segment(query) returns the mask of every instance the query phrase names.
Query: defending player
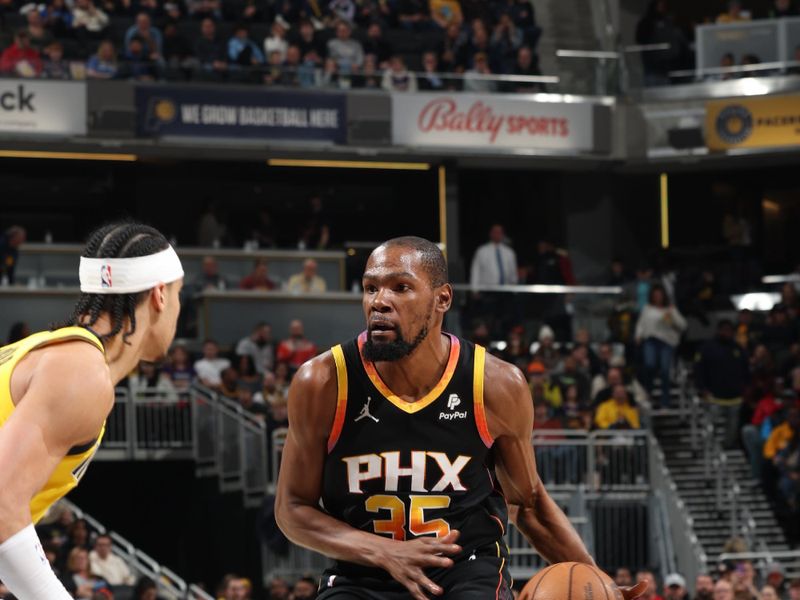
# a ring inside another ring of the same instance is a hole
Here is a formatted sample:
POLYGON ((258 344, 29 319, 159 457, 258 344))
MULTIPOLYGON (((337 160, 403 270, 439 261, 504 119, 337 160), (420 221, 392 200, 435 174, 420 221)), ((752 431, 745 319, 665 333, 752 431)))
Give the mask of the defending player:
POLYGON ((511 599, 504 540, 508 503, 513 521, 543 556, 550 562, 575 561, 595 564, 566 517, 550 497, 538 478, 530 438, 533 425, 533 405, 526 379, 518 369, 486 353, 483 348, 442 332, 443 318, 454 298, 442 252, 433 244, 420 238, 408 237, 389 240, 371 254, 363 278, 363 304, 368 331, 305 364, 296 375, 289 392, 290 425, 278 486, 276 513, 280 527, 291 540, 337 560, 322 579, 320 600, 424 600, 429 593, 453 600, 511 599))
POLYGON ((179 294, 184 273, 179 259, 162 234, 152 228, 132 222, 105 226, 92 234, 80 262, 81 297, 65 327, 38 333, 0 349, 0 530, 0 579, 19 600, 65 600, 71 598, 53 573, 43 553, 33 526, 51 505, 77 485, 101 441, 106 417, 113 406, 115 385, 136 367, 140 360, 155 361, 164 356, 174 336, 179 310, 179 294))

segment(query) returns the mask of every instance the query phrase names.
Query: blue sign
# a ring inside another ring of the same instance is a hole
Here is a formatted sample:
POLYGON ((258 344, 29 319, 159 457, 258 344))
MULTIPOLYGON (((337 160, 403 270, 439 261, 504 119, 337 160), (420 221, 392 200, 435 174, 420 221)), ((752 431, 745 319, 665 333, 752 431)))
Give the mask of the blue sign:
POLYGON ((150 86, 143 85, 135 88, 138 135, 146 137, 171 136, 184 136, 326 141, 345 145, 347 131, 346 108, 346 95, 336 93, 303 93, 262 89, 247 90, 242 88, 150 86))

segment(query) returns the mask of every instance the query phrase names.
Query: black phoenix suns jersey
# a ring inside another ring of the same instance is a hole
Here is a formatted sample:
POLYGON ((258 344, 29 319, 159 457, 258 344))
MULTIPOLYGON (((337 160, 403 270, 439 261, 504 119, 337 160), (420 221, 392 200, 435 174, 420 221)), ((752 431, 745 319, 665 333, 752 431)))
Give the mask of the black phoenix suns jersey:
MULTIPOLYGON (((358 529, 397 540, 408 540, 422 536, 445 537, 453 528, 461 531, 458 543, 466 554, 486 544, 502 543, 507 520, 506 504, 494 472, 491 449, 493 442, 488 430, 483 403, 485 349, 451 335, 449 359, 440 381, 423 399, 409 403, 396 396, 381 379, 373 364, 362 359, 361 349, 366 339, 366 332, 357 339, 333 348, 338 380, 338 402, 325 465, 322 500, 325 510, 334 517, 358 529)), ((339 561, 334 571, 343 575, 387 577, 385 572, 339 561)))

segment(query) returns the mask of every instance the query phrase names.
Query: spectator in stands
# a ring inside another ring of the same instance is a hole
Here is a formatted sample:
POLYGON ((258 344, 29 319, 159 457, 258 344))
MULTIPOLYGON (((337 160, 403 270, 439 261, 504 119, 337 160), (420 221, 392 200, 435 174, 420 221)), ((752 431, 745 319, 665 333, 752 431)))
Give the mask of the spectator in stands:
POLYGON ((670 303, 663 286, 656 285, 651 288, 648 303, 642 310, 637 323, 635 335, 637 344, 641 345, 643 362, 643 384, 648 394, 652 397, 655 374, 659 375, 661 382, 661 394, 659 401, 660 407, 665 408, 669 405, 671 385, 671 372, 675 350, 679 344, 682 332, 686 329, 687 323, 677 308, 670 303))
POLYGON ((332 18, 342 20, 352 24, 355 22, 356 10, 356 3, 352 0, 328 0, 328 5, 327 9, 332 18))
POLYGON ((125 44, 124 48, 126 52, 131 53, 131 43, 135 38, 139 38, 144 47, 146 54, 154 60, 162 56, 163 44, 163 36, 160 30, 152 25, 151 18, 146 12, 140 12, 136 17, 136 22, 126 32, 124 40, 125 44))
POLYGON ((717 16, 717 23, 738 23, 742 21, 749 21, 751 17, 750 11, 743 8, 741 0, 728 0, 728 10, 722 13, 717 16))
POLYGON ((487 69, 491 72, 498 72, 500 68, 499 62, 496 57, 491 44, 486 24, 481 19, 474 19, 471 25, 471 34, 464 43, 459 46, 456 58, 456 70, 463 71, 476 70, 476 64, 475 59, 481 53, 485 59, 485 70, 487 69))
POLYGON ((380 68, 387 68, 389 65, 389 60, 394 54, 391 44, 384 39, 382 26, 377 22, 372 22, 367 29, 367 38, 363 45, 364 54, 374 54, 377 58, 378 64, 380 68))
POLYGON ((301 227, 297 247, 302 250, 323 250, 329 247, 331 239, 331 229, 330 220, 325 210, 322 195, 318 194, 314 194, 310 197, 308 212, 301 227))
POLYGON ((78 548, 83 549, 88 553, 91 547, 87 522, 82 519, 74 519, 66 528, 66 532, 65 541, 61 544, 60 552, 59 563, 64 565, 72 550, 78 548))
POLYGON ((592 406, 596 407, 609 399, 613 396, 613 389, 618 385, 624 385, 624 378, 621 368, 613 367, 608 370, 606 378, 606 385, 595 394, 592 399, 592 406))
POLYGON ((235 28, 232 36, 228 43, 228 58, 231 64, 240 67, 250 68, 265 64, 266 58, 255 42, 250 39, 247 25, 243 23, 239 23, 235 28))
POLYGON ((775 588, 769 585, 766 585, 761 588, 759 595, 760 600, 780 600, 780 599, 775 588))
POLYGON ((126 563, 120 558, 112 553, 112 540, 110 536, 103 534, 95 538, 94 548, 89 554, 90 570, 93 575, 101 578, 109 584, 113 586, 124 585, 133 585, 135 580, 130 571, 126 563))
POLYGON ((308 20, 304 19, 299 23, 297 35, 292 38, 290 42, 297 44, 300 48, 302 55, 305 57, 307 53, 313 51, 320 55, 324 54, 324 48, 317 36, 313 24, 308 20))
POLYGON ((263 82, 267 85, 282 85, 283 69, 283 63, 280 52, 274 49, 267 57, 267 67, 263 72, 263 82))
POLYGON ((278 388, 275 375, 271 372, 266 372, 263 377, 261 390, 254 394, 253 400, 267 405, 271 405, 280 400, 285 398, 284 391, 278 388))
POLYGON ((547 369, 559 369, 562 358, 561 354, 555 344, 555 335, 553 329, 547 325, 544 325, 540 328, 537 339, 539 344, 534 353, 534 358, 541 361, 547 369))
MULTIPOLYGON (((0 73, 19 77, 30 78, 37 77, 41 71, 42 65, 39 51, 31 46, 29 33, 26 30, 22 29, 17 32, 14 43, 5 49, 0 56, 0 73)), ((5 250, 0 241, 0 251, 5 250)), ((0 264, 0 268, 3 268, 4 264, 0 264)), ((8 270, 6 267, 6 274, 8 270)))
POLYGON ((695 586, 695 594, 693 600, 713 600, 714 596, 714 581, 710 575, 703 573, 696 575, 695 586))
POLYGON ((649 585, 645 593, 639 596, 638 600, 664 600, 657 594, 656 581, 654 574, 650 571, 645 570, 641 570, 636 573, 635 579, 637 584, 643 581, 647 581, 649 585))
POLYGON ((615 573, 614 580, 615 584, 619 587, 629 587, 633 585, 633 579, 632 574, 630 569, 626 567, 618 567, 615 573))
POLYGON ((767 19, 779 19, 782 17, 795 17, 800 15, 800 9, 793 5, 792 0, 774 0, 772 6, 767 13, 767 19))
POLYGON ((427 91, 439 91, 445 89, 446 83, 439 73, 439 62, 437 54, 432 51, 428 51, 423 54, 422 61, 423 73, 418 79, 417 83, 420 90, 427 91))
POLYGON ((220 375, 220 384, 217 389, 221 395, 228 399, 238 402, 239 394, 241 388, 239 384, 239 375, 238 370, 232 367, 224 368, 220 375))
POLYGON ((507 244, 503 226, 499 224, 493 224, 489 231, 489 241, 477 249, 473 258, 471 267, 470 282, 472 286, 511 285, 518 283, 517 263, 516 252, 507 244))
POLYGON ((289 586, 285 579, 279 577, 275 577, 270 580, 268 588, 269 596, 269 600, 289 600, 290 590, 289 586))
POLYGON ((102 9, 97 7, 92 0, 76 0, 72 25, 79 39, 83 38, 98 39, 102 36, 109 23, 109 17, 102 9))
POLYGON ((523 326, 519 325, 512 328, 508 335, 506 345, 498 354, 503 360, 514 365, 523 370, 528 366, 531 361, 528 344, 525 338, 525 331, 523 326))
POLYGON ((346 74, 356 72, 362 67, 364 59, 364 51, 359 41, 352 38, 352 29, 349 23, 340 20, 336 26, 336 37, 328 41, 327 48, 328 54, 328 58, 333 59, 336 63, 338 70, 346 74))
POLYGON ((148 54, 147 45, 143 39, 138 36, 134 36, 127 44, 127 49, 124 54, 124 60, 118 72, 118 77, 122 79, 131 79, 143 81, 147 81, 157 79, 158 75, 158 66, 156 62, 160 57, 159 55, 148 54))
POLYGON ((30 328, 26 322, 19 321, 13 323, 9 330, 7 339, 4 345, 12 344, 27 337, 31 334, 30 328))
POLYGON ((383 81, 383 76, 380 72, 378 66, 377 57, 373 54, 366 54, 365 57, 361 73, 357 80, 357 87, 368 89, 380 89, 383 81))
MULTIPOLYGON (((763 452, 763 456, 773 468, 778 467, 781 460, 779 457, 780 453, 790 444, 800 428, 800 410, 796 405, 789 408, 786 413, 786 418, 784 422, 776 425, 772 430, 764 445, 763 452)), ((771 469, 765 469, 764 476, 766 489, 771 492, 775 475, 771 469)))
POLYGON ((749 379, 749 371, 746 353, 735 341, 733 324, 730 320, 724 319, 718 324, 716 337, 702 345, 695 363, 695 382, 702 398, 710 404, 714 417, 724 417, 726 423, 724 445, 729 449, 735 447, 738 439, 739 417, 743 393, 749 379))
POLYGON ((50 30, 46 28, 41 15, 37 10, 31 10, 26 13, 27 25, 27 33, 28 31, 31 46, 40 52, 53 41, 54 37, 50 30))
POLYGON ((578 393, 578 398, 581 405, 585 406, 589 406, 590 402, 590 389, 591 383, 587 367, 586 369, 579 364, 579 357, 584 349, 579 347, 574 349, 570 354, 564 357, 560 369, 557 370, 555 377, 557 384, 561 387, 562 395, 565 395, 567 386, 576 386, 578 393))
POLYGON ((221 383, 221 375, 222 371, 230 366, 230 362, 228 359, 219 357, 219 347, 216 341, 208 339, 203 344, 203 358, 195 362, 194 369, 200 382, 207 387, 214 388, 218 387, 221 383))
POLYGON ((301 320, 297 319, 292 321, 289 326, 289 337, 280 342, 277 351, 277 361, 286 363, 292 371, 297 370, 303 363, 312 358, 317 354, 317 346, 311 341, 305 337, 303 324, 301 320))
POLYGON ((60 37, 66 35, 72 26, 73 14, 65 0, 50 0, 48 4, 39 10, 44 26, 56 36, 60 37))
POLYGON ((275 384, 276 388, 282 395, 286 396, 291 382, 291 372, 286 362, 277 362, 274 373, 275 377, 275 384))
MULTIPOLYGON (((291 43, 287 49, 286 57, 280 66, 280 74, 276 83, 280 85, 292 87, 298 87, 302 84, 300 79, 301 73, 302 58, 299 47, 291 43)), ((268 243, 266 247, 273 247, 276 245, 274 239, 266 238, 268 243)), ((268 215, 267 211, 262 211, 262 214, 266 213, 268 215)))
POLYGON ((170 350, 168 362, 164 368, 164 373, 168 375, 176 391, 180 393, 187 393, 196 375, 195 371, 190 361, 189 354, 185 346, 177 345, 170 350))
POLYGON ((310 577, 302 577, 295 583, 292 594, 292 600, 313 600, 316 598, 318 585, 314 579, 310 577))
POLYGON ((429 0, 430 14, 432 21, 444 31, 450 24, 456 24, 460 26, 463 21, 463 15, 461 5, 459 0, 429 0))
POLYGON ((212 19, 220 19, 222 16, 222 4, 221 0, 186 0, 188 15, 194 19, 201 20, 209 18, 212 19))
POLYGON ((669 44, 669 48, 664 50, 650 51, 641 53, 646 86, 670 85, 669 73, 681 66, 681 61, 687 47, 687 40, 680 28, 676 25, 668 0, 651 0, 645 15, 638 23, 636 31, 636 43, 641 44, 669 44))
POLYGON ((318 275, 318 263, 313 259, 309 258, 304 261, 303 266, 303 271, 291 276, 288 281, 286 290, 291 293, 324 293, 326 290, 326 283, 324 279, 318 275))
POLYGON ((734 600, 733 587, 729 580, 722 578, 714 584, 713 600, 734 600))
POLYGON ((407 69, 403 59, 401 55, 396 55, 391 58, 389 68, 385 70, 382 80, 382 88, 387 91, 408 92, 417 92, 417 83, 416 76, 407 69))
POLYGON ((511 71, 517 58, 518 51, 523 46, 524 40, 523 31, 517 28, 508 12, 502 12, 492 34, 491 42, 492 46, 503 66, 505 72, 511 71))
POLYGON ((143 576, 138 579, 134 588, 133 596, 133 600, 158 600, 158 588, 156 583, 148 577, 143 576))
POLYGON ((131 389, 134 395, 141 399, 152 398, 151 397, 172 399, 176 399, 176 391, 167 373, 163 372, 152 362, 147 361, 143 361, 139 363, 137 372, 129 378, 131 389))
POLYGON ((62 578, 62 582, 67 591, 71 593, 77 600, 92 600, 94 590, 100 587, 105 587, 105 583, 99 578, 94 576, 90 570, 89 553, 85 548, 79 547, 75 547, 70 550, 67 560, 65 574, 62 578))
POLYGON ((800 431, 798 419, 794 418, 794 425, 790 424, 793 430, 793 434, 783 449, 778 452, 774 459, 779 475, 778 488, 782 495, 784 500, 790 511, 797 512, 800 507, 798 500, 800 496, 800 431))
MULTIPOLYGON (((538 60, 529 46, 521 46, 516 54, 516 59, 510 72, 514 75, 530 77, 535 76, 540 76, 541 72, 538 65, 538 60)), ((543 84, 534 82, 518 81, 504 83, 503 90, 510 93, 535 93, 542 92, 546 89, 543 84)))
POLYGON ((212 256, 206 256, 202 258, 201 271, 195 278, 192 283, 192 287, 195 293, 199 293, 208 290, 223 290, 228 287, 228 283, 225 277, 219 274, 219 268, 217 260, 212 256))
POLYGON ((239 289, 248 290, 272 291, 278 288, 278 284, 269 277, 268 268, 268 261, 264 258, 260 258, 255 261, 254 269, 252 273, 244 277, 240 282, 239 289))
POLYGON ((337 62, 332 58, 326 58, 322 70, 318 71, 315 86, 334 89, 346 88, 349 81, 348 77, 340 76, 337 62))
POLYGON ((406 29, 417 31, 421 31, 430 30, 432 25, 430 20, 428 3, 424 0, 398 0, 397 5, 397 17, 399 25, 406 29))
POLYGON ((265 322, 259 322, 255 326, 250 335, 243 338, 238 342, 235 352, 238 356, 248 356, 252 359, 256 371, 262 375, 273 369, 275 360, 275 347, 272 338, 272 330, 270 325, 265 322))
POLYGON ((443 36, 439 43, 437 50, 440 66, 440 71, 445 72, 456 70, 458 57, 460 56, 462 47, 467 43, 468 37, 465 31, 464 33, 460 25, 453 23, 447 27, 443 36))
POLYGON ((187 39, 179 30, 176 23, 172 22, 167 22, 164 27, 163 38, 163 57, 167 65, 177 76, 188 78, 197 65, 197 61, 194 56, 192 46, 187 39))
MULTIPOLYGON (((14 225, 7 229, 0 236, 0 285, 14 284, 16 268, 19 258, 19 247, 27 241, 27 232, 22 226, 14 225)), ((4 59, 0 57, 0 64, 4 64, 4 59)), ((8 72, 4 68, 0 68, 0 72, 8 72)), ((4 51, 3 57, 6 56, 4 51)))
POLYGON ((774 589, 781 598, 785 597, 788 582, 785 577, 785 571, 782 564, 775 562, 770 562, 763 571, 766 577, 766 583, 774 589))
POLYGON ((527 370, 529 386, 531 390, 534 406, 541 404, 552 409, 559 409, 563 404, 562 393, 560 386, 551 381, 548 370, 544 364, 538 360, 534 360, 528 365, 527 370))
POLYGON ((629 399, 628 392, 624 385, 618 385, 613 388, 612 398, 599 405, 596 411, 594 422, 599 429, 640 429, 640 420, 638 408, 632 405, 629 399))
POLYGON ((214 79, 219 79, 227 72, 227 55, 225 45, 216 35, 216 25, 213 19, 205 18, 201 23, 200 36, 195 40, 194 47, 194 55, 200 66, 204 74, 214 79))
POLYGON ((683 600, 686 596, 686 582, 683 576, 677 573, 669 573, 664 580, 664 589, 663 596, 664 600, 683 600))
POLYGON ((119 69, 116 56, 116 52, 113 43, 109 40, 104 40, 99 45, 96 54, 90 57, 87 63, 87 77, 91 79, 111 79, 116 77, 119 69))
POLYGON ((283 26, 280 20, 276 19, 271 26, 271 32, 269 36, 264 39, 264 54, 268 57, 274 52, 278 52, 280 63, 285 60, 288 49, 288 42, 286 38, 286 30, 283 26))
POLYGON ((789 585, 789 600, 800 600, 800 578, 796 579, 793 579, 789 585))

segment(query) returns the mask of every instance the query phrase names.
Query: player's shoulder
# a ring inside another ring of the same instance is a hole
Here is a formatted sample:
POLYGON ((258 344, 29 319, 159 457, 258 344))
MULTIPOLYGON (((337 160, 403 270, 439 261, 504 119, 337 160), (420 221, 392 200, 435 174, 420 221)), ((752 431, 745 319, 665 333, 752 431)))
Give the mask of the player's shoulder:
POLYGON ((51 345, 41 349, 36 368, 32 376, 37 384, 52 384, 62 398, 76 397, 114 399, 114 385, 103 353, 95 346, 84 341, 75 340, 51 345))
POLYGON ((338 381, 336 363, 331 349, 305 362, 298 370, 293 377, 289 392, 290 402, 309 404, 315 404, 321 399, 328 397, 335 401, 337 393, 338 381))
POLYGON ((484 373, 485 389, 489 390, 496 389, 501 393, 523 389, 528 389, 527 379, 523 373, 518 367, 487 352, 486 355, 484 373))

